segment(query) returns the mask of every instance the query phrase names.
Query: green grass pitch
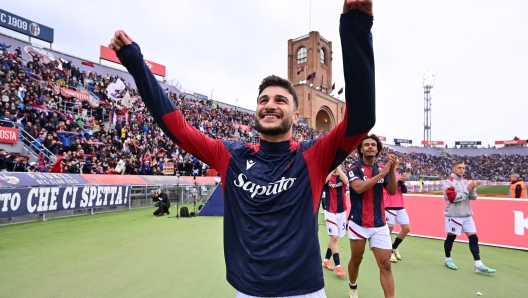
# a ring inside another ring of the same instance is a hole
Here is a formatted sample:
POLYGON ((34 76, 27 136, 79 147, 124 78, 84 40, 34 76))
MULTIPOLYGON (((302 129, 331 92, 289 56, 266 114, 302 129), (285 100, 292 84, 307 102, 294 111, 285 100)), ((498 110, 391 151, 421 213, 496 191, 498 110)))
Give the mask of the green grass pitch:
POLYGON ((508 195, 510 186, 503 185, 497 186, 482 185, 477 187, 477 193, 480 194, 499 194, 508 195))
MULTIPOLYGON (((501 195, 508 195, 509 191, 509 186, 495 185, 492 186, 488 185, 481 185, 477 187, 477 193, 481 195, 489 194, 494 195, 498 194, 501 195)), ((437 191, 432 191, 434 192, 440 194, 442 193, 442 189, 437 191)))
MULTIPOLYGON (((234 297, 236 291, 226 282, 222 242, 223 225, 221 217, 171 218, 152 216, 153 208, 59 219, 0 227, 0 297, 234 297)), ((454 271, 444 267, 443 241, 408 237, 399 248, 404 259, 393 266, 397 297, 476 297, 477 292, 482 292, 484 297, 527 297, 528 289, 527 274, 523 272, 528 266, 528 252, 509 249, 481 246, 482 259, 488 266, 499 270, 495 275, 476 274, 473 270, 473 261, 467 244, 455 243, 453 250, 453 258, 460 270, 454 271)), ((360 271, 359 284, 360 298, 383 297, 379 279, 378 270, 371 252, 367 251, 360 271)), ((347 298, 348 277, 340 278, 333 272, 324 270, 325 290, 329 298, 347 298)), ((341 259, 345 266, 351 256, 347 237, 339 239, 341 259)), ((322 216, 319 217, 321 248, 325 252, 328 239, 322 216)))

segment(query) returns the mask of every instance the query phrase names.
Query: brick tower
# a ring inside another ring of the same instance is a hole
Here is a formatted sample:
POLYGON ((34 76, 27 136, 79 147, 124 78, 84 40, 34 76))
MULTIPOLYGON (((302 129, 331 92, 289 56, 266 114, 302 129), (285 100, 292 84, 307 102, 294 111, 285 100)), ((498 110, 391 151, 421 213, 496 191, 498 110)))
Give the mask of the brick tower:
MULTIPOLYGON (((312 31, 307 35, 294 39, 288 40, 288 78, 293 85, 299 97, 299 110, 301 117, 301 123, 312 128, 328 131, 335 127, 337 123, 341 121, 344 115, 345 103, 331 95, 332 91, 332 42, 328 41, 316 31, 312 31)), ((338 94, 336 89, 333 94, 338 94)))

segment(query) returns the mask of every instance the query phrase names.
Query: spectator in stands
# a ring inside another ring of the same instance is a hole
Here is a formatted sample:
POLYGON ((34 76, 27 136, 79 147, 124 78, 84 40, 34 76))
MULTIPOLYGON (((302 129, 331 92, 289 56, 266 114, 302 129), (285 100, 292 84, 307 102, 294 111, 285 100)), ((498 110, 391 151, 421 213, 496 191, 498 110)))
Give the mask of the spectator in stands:
MULTIPOLYGON (((10 99, 9 100, 8 91, 3 91, 2 94, 2 102, 7 103, 8 103, 10 99)), ((2 77, 4 73, 3 70, 0 70, 0 77, 2 77)), ((5 66, 3 66, 1 67, 5 69, 5 66)))
POLYGON ((10 115, 12 114, 8 111, 5 111, 3 116, 0 117, 0 126, 8 127, 12 128, 14 126, 13 123, 13 122, 17 121, 10 115))
MULTIPOLYGON (((75 65, 63 59, 61 70, 57 61, 47 63, 40 54, 33 55, 27 63, 20 60, 21 52, 18 48, 11 52, 7 46, 0 56, 0 92, 1 96, 0 115, 0 126, 5 122, 5 113, 9 112, 10 119, 14 122, 19 122, 26 132, 35 138, 45 130, 44 147, 55 153, 71 157, 76 160, 78 154, 67 151, 77 149, 80 144, 85 154, 96 156, 98 161, 103 158, 116 159, 101 171, 97 163, 92 162, 95 169, 99 174, 109 173, 121 158, 123 159, 122 172, 128 174, 141 174, 145 154, 150 150, 150 171, 145 171, 146 175, 161 173, 165 162, 174 162, 175 170, 190 175, 198 169, 197 160, 179 148, 175 144, 162 134, 143 104, 136 89, 126 82, 127 87, 118 96, 119 99, 128 91, 135 105, 128 108, 121 105, 121 101, 110 100, 106 90, 110 83, 115 83, 119 76, 92 72, 84 73, 75 65), (59 87, 71 89, 82 88, 93 89, 94 93, 100 100, 100 106, 96 108, 91 107, 88 102, 80 102, 76 97, 68 97, 60 91, 59 87), (104 149, 96 143, 110 144, 104 149), (77 118, 81 124, 71 123, 77 118), (104 124, 109 125, 112 129, 106 129, 104 124), (115 120, 109 122, 111 114, 115 120), (52 141, 46 136, 52 135, 52 141), (130 162, 132 155, 135 159, 130 162), (75 106, 82 109, 78 111, 75 106)), ((435 155, 420 153, 403 153, 385 147, 380 157, 382 163, 386 162, 387 153, 395 154, 413 176, 436 176, 443 179, 450 175, 452 161, 460 159, 466 161, 469 178, 496 181, 507 181, 512 171, 518 173, 522 177, 528 174, 525 166, 528 162, 528 155, 485 155, 473 157, 444 154, 435 155)), ((258 135, 252 128, 255 122, 254 112, 247 111, 209 101, 197 99, 190 95, 169 89, 164 89, 167 96, 180 108, 188 123, 212 138, 256 142, 258 135)), ((294 135, 301 134, 305 140, 312 140, 323 136, 325 132, 300 123, 294 126, 294 135)), ((207 168, 204 164, 198 174, 205 175, 207 168)), ((353 154, 348 159, 347 164, 359 157, 353 154)), ((75 172, 78 166, 69 165, 75 172)), ((30 141, 24 140, 26 145, 31 145, 30 141)))
MULTIPOLYGON (((32 124, 31 122, 27 121, 26 124, 23 129, 26 134, 33 138, 35 137, 37 133, 35 128, 32 124)), ((29 146, 31 139, 29 139, 29 140, 25 138, 24 141, 25 144, 29 146)))
POLYGON ((0 149, 0 172, 7 172, 7 161, 10 156, 11 155, 7 155, 4 149, 0 149))
POLYGON ((35 114, 34 120, 34 124, 35 128, 37 131, 37 132, 41 132, 42 128, 41 123, 41 118, 39 117, 35 114))
POLYGON ((36 167, 36 162, 31 162, 27 168, 27 172, 36 172, 38 171, 36 167))
POLYGON ((121 140, 125 140, 127 138, 129 130, 128 132, 128 130, 127 126, 123 126, 121 129, 121 140))
POLYGON ((21 158, 16 158, 18 159, 16 163, 14 163, 13 172, 27 172, 27 159, 25 158, 19 159, 21 158))

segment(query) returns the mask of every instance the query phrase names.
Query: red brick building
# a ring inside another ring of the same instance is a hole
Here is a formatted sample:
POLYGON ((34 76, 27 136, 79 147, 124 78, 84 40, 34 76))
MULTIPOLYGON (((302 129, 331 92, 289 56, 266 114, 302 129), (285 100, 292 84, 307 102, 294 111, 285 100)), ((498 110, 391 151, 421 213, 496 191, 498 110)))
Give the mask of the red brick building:
MULTIPOLYGON (((332 42, 328 41, 316 31, 312 31, 307 35, 294 39, 288 40, 288 79, 292 82, 299 97, 299 110, 302 121, 306 123, 309 127, 327 131, 331 130, 339 122, 343 119, 345 106, 344 102, 330 95, 332 91, 332 42)), ((334 90, 335 95, 338 90, 334 90)))

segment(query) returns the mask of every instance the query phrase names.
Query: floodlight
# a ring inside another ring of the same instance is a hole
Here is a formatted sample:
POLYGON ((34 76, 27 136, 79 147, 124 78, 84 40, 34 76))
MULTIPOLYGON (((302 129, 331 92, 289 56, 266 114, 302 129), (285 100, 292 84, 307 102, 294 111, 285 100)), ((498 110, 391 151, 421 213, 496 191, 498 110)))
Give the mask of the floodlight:
POLYGON ((433 70, 428 70, 424 73, 423 86, 425 88, 433 88, 435 82, 436 72, 433 70))

